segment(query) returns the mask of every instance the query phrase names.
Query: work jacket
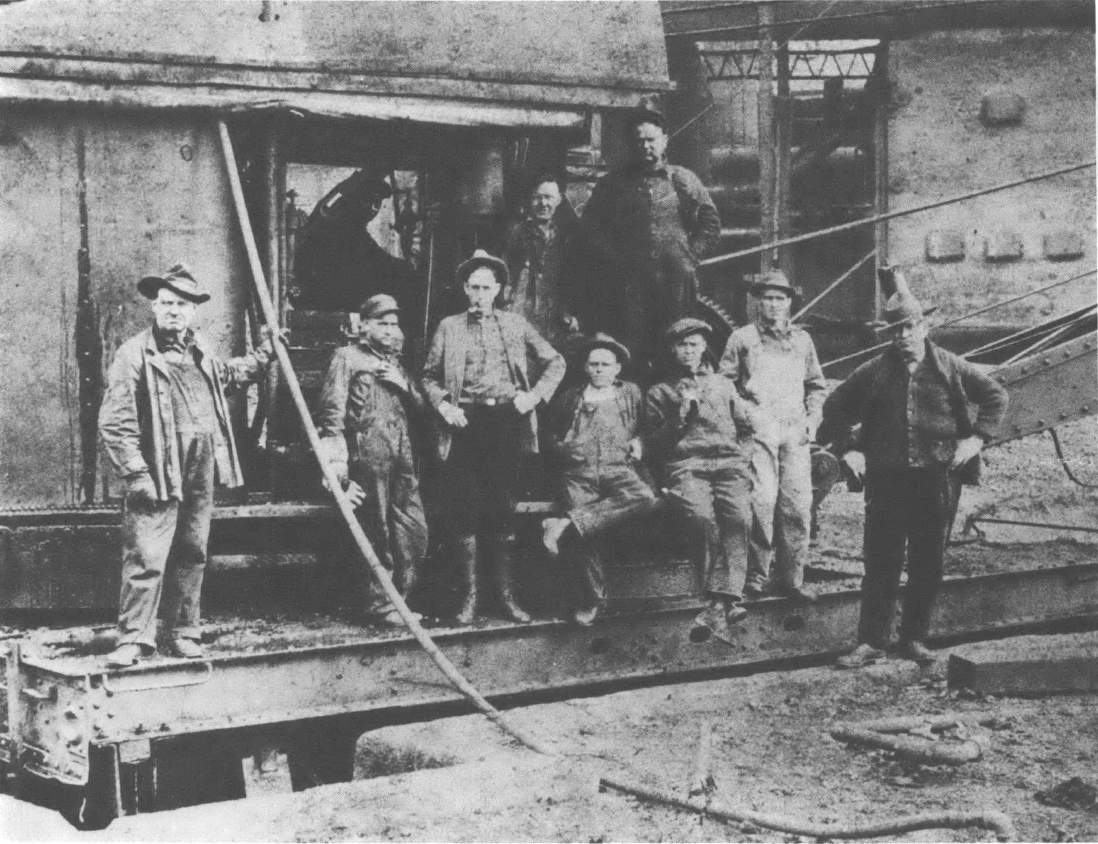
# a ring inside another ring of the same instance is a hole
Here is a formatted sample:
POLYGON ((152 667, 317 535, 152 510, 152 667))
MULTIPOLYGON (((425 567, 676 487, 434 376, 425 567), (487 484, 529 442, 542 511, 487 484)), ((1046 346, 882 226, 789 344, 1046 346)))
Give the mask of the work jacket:
MULTIPOLYGON (((504 311, 494 310, 501 334, 508 367, 514 386, 521 391, 533 393, 542 402, 549 402, 565 373, 566 366, 563 358, 522 316, 504 311)), ((469 313, 463 312, 443 319, 436 330, 424 367, 422 386, 429 402, 436 410, 443 402, 458 405, 463 385, 467 354, 474 339, 468 325, 469 313)), ((538 453, 537 422, 536 413, 531 412, 524 417, 522 449, 525 453, 538 453)), ((436 451, 439 460, 448 459, 452 438, 450 426, 438 419, 435 426, 436 451)))
MULTIPOLYGON (((155 485, 159 501, 182 498, 181 458, 172 404, 168 366, 150 327, 124 342, 115 353, 99 415, 99 439, 101 448, 121 477, 126 478, 148 471, 155 485)), ((197 364, 209 384, 217 417, 219 436, 215 455, 218 484, 229 487, 242 486, 244 481, 228 410, 225 388, 254 382, 258 379, 271 355, 263 346, 246 356, 223 361, 216 357, 200 333, 194 331, 192 344, 197 364)))
MULTIPOLYGON (((570 386, 555 397, 551 406, 549 421, 551 447, 556 458, 564 458, 569 455, 568 440, 576 425, 580 409, 583 404, 587 382, 570 386)), ((615 392, 614 403, 620 417, 625 440, 629 440, 638 435, 642 410, 642 395, 638 386, 630 382, 617 381, 614 386, 615 392)))
POLYGON ((864 452, 868 471, 918 467, 941 468, 951 464, 958 440, 974 435, 990 441, 1005 413, 1008 399, 1005 389, 973 364, 927 341, 926 355, 914 374, 909 374, 906 363, 892 347, 859 367, 829 395, 824 405, 824 438, 864 452), (860 423, 860 432, 851 440, 850 428, 860 423))

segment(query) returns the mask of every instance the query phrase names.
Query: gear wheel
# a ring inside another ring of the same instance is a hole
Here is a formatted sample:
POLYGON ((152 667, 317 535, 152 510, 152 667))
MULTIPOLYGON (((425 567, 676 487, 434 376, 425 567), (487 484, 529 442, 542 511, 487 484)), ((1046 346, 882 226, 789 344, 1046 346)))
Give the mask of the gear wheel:
POLYGON ((736 321, 727 310, 712 299, 699 294, 696 298, 695 315, 707 323, 712 330, 710 349, 716 360, 720 359, 731 334, 737 326, 736 321))

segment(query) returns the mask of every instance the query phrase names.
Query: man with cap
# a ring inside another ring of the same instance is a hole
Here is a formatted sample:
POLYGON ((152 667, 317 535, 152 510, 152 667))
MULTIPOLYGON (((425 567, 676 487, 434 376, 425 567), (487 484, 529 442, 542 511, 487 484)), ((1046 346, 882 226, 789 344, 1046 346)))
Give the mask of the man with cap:
POLYGON ((727 342, 719 367, 720 373, 733 380, 742 395, 757 403, 760 428, 756 433, 752 456, 754 479, 753 509, 756 527, 750 544, 746 591, 748 597, 760 597, 767 585, 772 549, 776 552, 776 593, 801 601, 810 601, 814 597, 803 589, 803 569, 808 549, 811 522, 812 490, 810 443, 815 439, 827 385, 810 334, 789 322, 797 291, 779 269, 760 276, 749 291, 757 299, 758 313, 754 322, 735 330, 727 342))
MULTIPOLYGON (((324 458, 331 463, 358 514, 359 521, 383 565, 395 575, 397 588, 406 599, 413 589, 427 546, 427 527, 417 478, 413 433, 427 406, 420 386, 411 379, 399 360, 404 341, 399 321, 400 308, 394 297, 379 293, 361 305, 358 343, 337 349, 329 366, 318 407, 318 426, 324 458)), ((367 615, 391 624, 401 624, 399 615, 381 590, 371 587, 367 615)))
POLYGON ((269 338, 249 356, 222 361, 201 334, 192 328, 198 305, 211 298, 181 263, 161 276, 149 276, 138 281, 138 291, 152 302, 153 326, 124 342, 115 353, 99 415, 99 436, 101 447, 123 480, 125 491, 122 507, 123 568, 119 612, 120 645, 106 658, 109 667, 126 667, 155 651, 157 613, 163 600, 164 640, 172 656, 200 658, 200 599, 216 483, 235 488, 244 484, 224 389, 257 381, 272 352, 269 338))
POLYGON ((477 591, 476 572, 478 526, 492 547, 497 588, 508 617, 516 621, 529 621, 529 615, 516 604, 513 592, 513 565, 517 541, 512 506, 518 491, 524 457, 538 452, 536 407, 549 401, 565 373, 564 359, 521 315, 496 309, 497 296, 509 280, 506 262, 479 249, 456 269, 456 282, 463 287, 469 309, 440 321, 424 366, 422 386, 442 423, 436 426, 437 458, 442 461, 440 507, 464 582, 465 597, 457 618, 463 624, 475 619, 477 591))
POLYGON ((638 109, 630 115, 627 131, 630 158, 624 167, 609 173, 598 182, 584 210, 583 219, 589 248, 595 257, 594 277, 599 284, 592 291, 602 307, 594 327, 604 328, 625 344, 633 355, 635 370, 647 379, 654 361, 660 357, 665 327, 690 313, 697 296, 696 265, 718 241, 720 222, 716 207, 698 177, 687 168, 667 163, 665 155, 668 140, 660 113, 650 109, 638 109))
POLYGON ((715 373, 706 358, 711 329, 703 320, 685 318, 674 323, 665 334, 674 361, 671 377, 649 388, 645 401, 644 428, 649 457, 664 464, 670 504, 682 514, 695 558, 703 561, 707 607, 695 620, 690 639, 704 642, 711 634, 729 642, 729 626, 747 615, 742 605, 751 521, 750 438, 755 428, 754 411, 749 401, 740 395, 732 381, 715 373))
POLYGON ((543 524, 543 541, 550 554, 567 553, 580 573, 582 594, 573 618, 582 626, 590 626, 606 603, 606 589, 599 540, 630 520, 652 510, 657 500, 652 488, 636 471, 643 453, 639 432, 643 397, 637 385, 617 379, 624 364, 629 361, 629 351, 608 334, 596 333, 579 347, 578 354, 583 363, 585 381, 566 388, 552 402, 550 417, 552 447, 561 470, 562 499, 569 509, 565 517, 547 519, 543 524))
POLYGON ((959 470, 978 458, 983 444, 992 437, 1005 412, 1008 397, 1003 387, 972 364, 928 341, 925 316, 934 310, 922 308, 899 273, 882 271, 882 280, 894 278, 896 292, 885 302, 884 317, 891 348, 855 370, 824 402, 824 427, 841 443, 855 424, 862 426, 856 440, 842 458, 850 470, 865 483, 865 564, 857 648, 837 660, 840 667, 855 668, 883 659, 889 643, 901 572, 906 560, 908 576, 900 630, 900 655, 923 664, 933 663, 935 655, 925 647, 933 605, 942 577, 943 557, 962 481, 959 470))
POLYGON ((578 331, 578 322, 574 314, 573 289, 574 261, 572 236, 576 223, 575 213, 566 203, 562 208, 562 194, 558 178, 550 173, 540 173, 530 181, 525 207, 526 217, 510 232, 503 257, 508 266, 510 283, 501 293, 506 308, 523 316, 555 347, 560 348, 563 341, 578 331))
POLYGON ((295 307, 308 309, 354 311, 371 295, 385 293, 397 298, 415 313, 418 309, 412 307, 420 293, 412 263, 394 256, 376 242, 367 230, 368 224, 376 218, 385 200, 393 194, 386 181, 360 170, 341 182, 321 200, 313 210, 301 233, 295 256, 294 281, 291 299, 295 307))

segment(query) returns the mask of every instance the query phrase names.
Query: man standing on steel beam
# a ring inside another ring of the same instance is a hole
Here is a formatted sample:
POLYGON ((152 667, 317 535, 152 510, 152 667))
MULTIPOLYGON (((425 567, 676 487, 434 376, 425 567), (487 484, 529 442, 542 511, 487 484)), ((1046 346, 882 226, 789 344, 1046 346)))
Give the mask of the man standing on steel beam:
POLYGON ((494 557, 496 583, 506 616, 517 622, 529 622, 530 616, 514 601, 513 572, 517 539, 512 509, 519 488, 525 455, 538 453, 536 407, 550 400, 565 373, 565 360, 522 316, 495 308, 498 295, 509 279, 506 262, 480 249, 457 268, 455 282, 463 287, 469 309, 440 321, 424 366, 422 387, 441 420, 436 430, 437 457, 441 460, 439 505, 464 583, 464 599, 456 620, 467 625, 476 618, 478 533, 489 541, 494 557))
POLYGON ((106 658, 108 667, 127 667, 156 651, 157 615, 163 594, 165 646, 172 656, 200 659, 200 599, 214 499, 215 483, 234 488, 244 483, 228 411, 224 388, 252 383, 259 378, 273 351, 269 338, 249 356, 223 361, 217 358, 201 334, 191 328, 199 305, 211 299, 183 264, 177 264, 162 276, 148 276, 138 281, 138 290, 153 303, 153 326, 124 342, 115 354, 99 416, 100 445, 123 480, 126 489, 122 507, 123 568, 119 612, 120 645, 106 658))
MULTIPOLYGON (((428 534, 415 463, 412 432, 428 406, 419 385, 410 378, 399 361, 404 338, 399 323, 400 306, 392 296, 377 293, 361 305, 359 342, 335 350, 320 396, 317 422, 325 459, 332 464, 358 514, 359 521, 384 566, 395 575, 397 586, 406 601, 414 586, 427 546, 428 534)), ((371 583, 366 586, 370 596, 365 615, 398 626, 404 623, 383 592, 371 583)))
POLYGON ((593 272, 599 288, 591 291, 602 307, 592 328, 601 328, 627 345, 634 359, 633 375, 645 383, 652 383, 652 368, 663 352, 663 333, 670 324, 690 315, 697 296, 696 265, 715 246, 721 230, 717 209, 698 177, 688 169, 666 162, 667 137, 660 112, 642 107, 631 114, 627 129, 629 160, 625 166, 604 176, 597 184, 583 213, 588 245, 596 262, 593 272))
POLYGON ((850 441, 849 430, 860 423, 860 434, 841 458, 854 475, 865 482, 865 564, 857 647, 837 661, 840 668, 857 668, 883 659, 889 643, 901 572, 906 559, 908 575, 900 632, 900 654, 921 664, 931 664, 936 657, 925 645, 933 606, 942 578, 944 553, 962 483, 977 483, 981 449, 1003 418, 1008 400, 1004 388, 971 364, 928 341, 925 316, 935 309, 923 309, 900 274, 882 270, 882 282, 895 281, 895 290, 883 309, 891 347, 853 372, 824 402, 824 421, 830 439, 850 441))
POLYGON ((808 549, 812 507, 811 442, 815 439, 827 385, 810 334, 790 322, 791 309, 799 294, 779 269, 763 274, 749 289, 758 302, 758 319, 732 332, 718 370, 735 382, 741 394, 757 402, 764 430, 756 432, 752 461, 755 480, 753 503, 755 522, 758 528, 750 546, 745 598, 760 598, 767 586, 772 552, 776 555, 776 593, 800 601, 815 600, 803 587, 803 569, 808 549))

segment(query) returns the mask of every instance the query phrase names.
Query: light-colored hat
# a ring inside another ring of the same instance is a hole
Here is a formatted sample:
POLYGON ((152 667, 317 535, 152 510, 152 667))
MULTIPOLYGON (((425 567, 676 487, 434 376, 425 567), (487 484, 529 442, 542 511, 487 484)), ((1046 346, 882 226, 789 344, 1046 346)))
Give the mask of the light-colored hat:
POLYGON ((790 283, 786 275, 779 269, 774 269, 758 276, 748 291, 753 295, 761 295, 765 290, 770 289, 781 291, 792 298, 798 298, 800 291, 790 283))
POLYGON ((477 249, 470 258, 460 264, 457 268, 455 274, 455 283, 460 286, 464 285, 470 275, 477 269, 485 267, 493 270, 500 285, 506 287, 509 283, 509 273, 506 262, 482 249, 477 249))
POLYGON ((137 288, 142 295, 151 300, 156 298, 160 289, 166 287, 185 299, 198 304, 204 303, 211 298, 210 294, 203 290, 186 266, 180 263, 173 266, 163 276, 149 275, 137 281, 137 288))
POLYGON ((691 317, 686 317, 675 322, 665 331, 665 340, 671 345, 686 337, 695 334, 702 334, 708 341, 712 336, 712 328, 702 320, 691 317))

